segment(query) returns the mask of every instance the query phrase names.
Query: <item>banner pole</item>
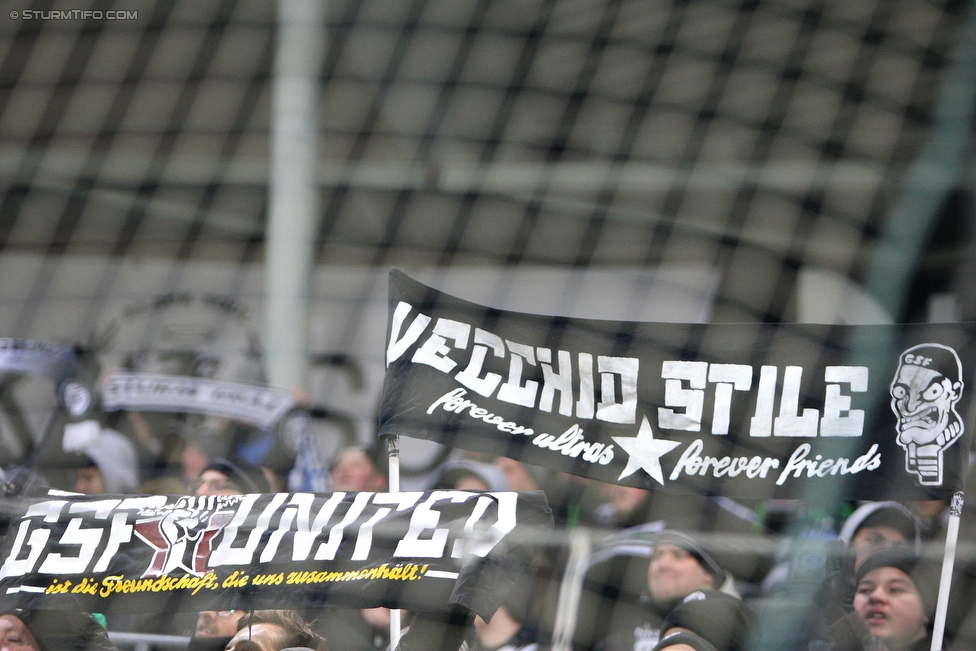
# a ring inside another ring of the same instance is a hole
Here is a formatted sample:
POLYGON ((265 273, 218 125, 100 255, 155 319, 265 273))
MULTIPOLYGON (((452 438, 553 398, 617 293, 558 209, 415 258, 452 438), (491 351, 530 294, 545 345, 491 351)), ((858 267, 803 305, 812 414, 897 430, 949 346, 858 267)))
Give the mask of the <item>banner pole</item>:
POLYGON ((964 501, 964 493, 960 491, 954 494, 950 503, 950 514, 948 523, 939 591, 933 628, 931 651, 940 651, 942 648, 950 588, 957 543, 961 512, 964 501))
POLYGON ((394 435, 387 437, 389 461, 388 468, 388 487, 390 492, 400 492, 399 441, 399 436, 394 435))
MULTIPOLYGON (((400 492, 400 474, 399 437, 395 435, 387 437, 389 459, 388 468, 388 490, 391 492, 400 492)), ((390 609, 390 643, 389 648, 394 650, 398 647, 402 633, 401 620, 401 611, 398 609, 390 609)))
POLYGON ((552 651, 571 651, 583 585, 592 544, 588 529, 576 527, 570 532, 569 547, 569 555, 560 588, 558 597, 553 636, 552 651))

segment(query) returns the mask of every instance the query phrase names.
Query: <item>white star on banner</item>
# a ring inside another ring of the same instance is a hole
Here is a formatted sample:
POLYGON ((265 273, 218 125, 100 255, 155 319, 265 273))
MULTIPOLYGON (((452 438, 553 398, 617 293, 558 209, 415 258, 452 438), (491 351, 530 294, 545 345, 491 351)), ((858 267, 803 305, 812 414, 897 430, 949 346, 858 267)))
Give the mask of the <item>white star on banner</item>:
POLYGON ((660 484, 664 486, 664 479, 660 461, 661 457, 680 445, 678 442, 655 439, 650 425, 645 415, 639 431, 636 437, 611 437, 629 456, 626 466, 617 479, 623 479, 641 468, 660 484))

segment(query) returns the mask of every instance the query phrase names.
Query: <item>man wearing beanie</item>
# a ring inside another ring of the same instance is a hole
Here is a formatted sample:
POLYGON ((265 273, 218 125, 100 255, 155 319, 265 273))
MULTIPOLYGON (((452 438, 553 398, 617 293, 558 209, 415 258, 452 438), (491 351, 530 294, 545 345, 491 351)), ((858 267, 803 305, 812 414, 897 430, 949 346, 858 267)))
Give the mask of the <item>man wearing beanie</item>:
POLYGON ((230 495, 250 493, 265 493, 270 492, 270 484, 262 469, 242 459, 217 458, 210 462, 193 485, 194 495, 198 496, 215 495, 230 495))
POLYGON ((839 651, 856 651, 882 649, 889 651, 927 651, 931 645, 931 630, 938 590, 938 571, 935 567, 911 552, 898 548, 890 548, 875 553, 865 559, 856 570, 856 590, 853 603, 854 612, 842 618, 830 628, 829 635, 839 651))
POLYGON ((687 632, 699 636, 719 651, 744 651, 749 641, 752 615, 749 609, 740 598, 718 591, 706 590, 692 592, 667 615, 661 628, 661 638, 656 649, 664 649, 672 643, 667 640, 672 633, 687 632))
POLYGON ((878 501, 865 503, 856 509, 845 521, 838 535, 840 539, 848 545, 855 555, 855 562, 858 566, 868 555, 885 548, 901 546, 917 554, 921 552, 921 522, 906 506, 894 501, 878 501))
POLYGON ((688 535, 674 530, 664 530, 653 535, 651 539, 653 550, 648 566, 647 583, 648 589, 643 622, 631 630, 623 630, 612 634, 597 646, 603 651, 651 651, 658 643, 666 615, 685 598, 697 591, 735 591, 730 587, 731 579, 704 548, 688 535))

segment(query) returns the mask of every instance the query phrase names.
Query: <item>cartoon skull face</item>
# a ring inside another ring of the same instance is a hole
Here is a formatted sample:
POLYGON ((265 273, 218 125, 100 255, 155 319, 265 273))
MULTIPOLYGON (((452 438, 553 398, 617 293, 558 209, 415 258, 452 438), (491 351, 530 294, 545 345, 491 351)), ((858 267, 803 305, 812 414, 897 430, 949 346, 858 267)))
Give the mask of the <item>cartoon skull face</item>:
POLYGON ((954 382, 937 370, 911 364, 901 363, 891 386, 892 408, 898 417, 898 442, 903 445, 914 443, 921 445, 933 443, 946 428, 953 413, 953 407, 960 397, 961 391, 961 382, 954 382))
POLYGON ((915 346, 906 350, 900 355, 898 366, 890 387, 891 407, 897 418, 895 429, 897 433, 896 442, 905 452, 906 472, 917 475, 919 483, 926 486, 941 486, 943 481, 943 453, 963 435, 964 425, 955 407, 963 392, 962 365, 957 354, 953 349, 941 344, 929 343, 915 346))

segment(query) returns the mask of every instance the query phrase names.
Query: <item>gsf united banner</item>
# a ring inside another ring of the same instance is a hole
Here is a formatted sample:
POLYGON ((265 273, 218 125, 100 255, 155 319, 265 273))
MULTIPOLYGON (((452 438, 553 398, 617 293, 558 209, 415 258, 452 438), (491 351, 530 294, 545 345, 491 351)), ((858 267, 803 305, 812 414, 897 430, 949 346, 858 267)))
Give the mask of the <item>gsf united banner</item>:
POLYGON ((392 493, 290 493, 200 497, 152 496, 108 496, 34 501, 12 520, 0 552, 0 609, 16 606, 100 612, 140 612, 319 607, 328 604, 362 608, 380 606, 418 610, 444 610, 457 605, 489 618, 529 561, 532 537, 545 537, 553 522, 543 493, 432 491, 392 493))
POLYGON ((942 498, 963 487, 970 444, 965 422, 972 391, 964 388, 974 363, 974 324, 875 326, 829 326, 786 324, 684 324, 616 322, 533 315, 488 308, 441 293, 393 270, 390 275, 390 312, 386 353, 387 371, 380 415, 380 436, 401 435, 435 440, 452 446, 515 458, 533 464, 614 483, 672 491, 750 497, 798 497, 823 489, 851 499, 942 498))

